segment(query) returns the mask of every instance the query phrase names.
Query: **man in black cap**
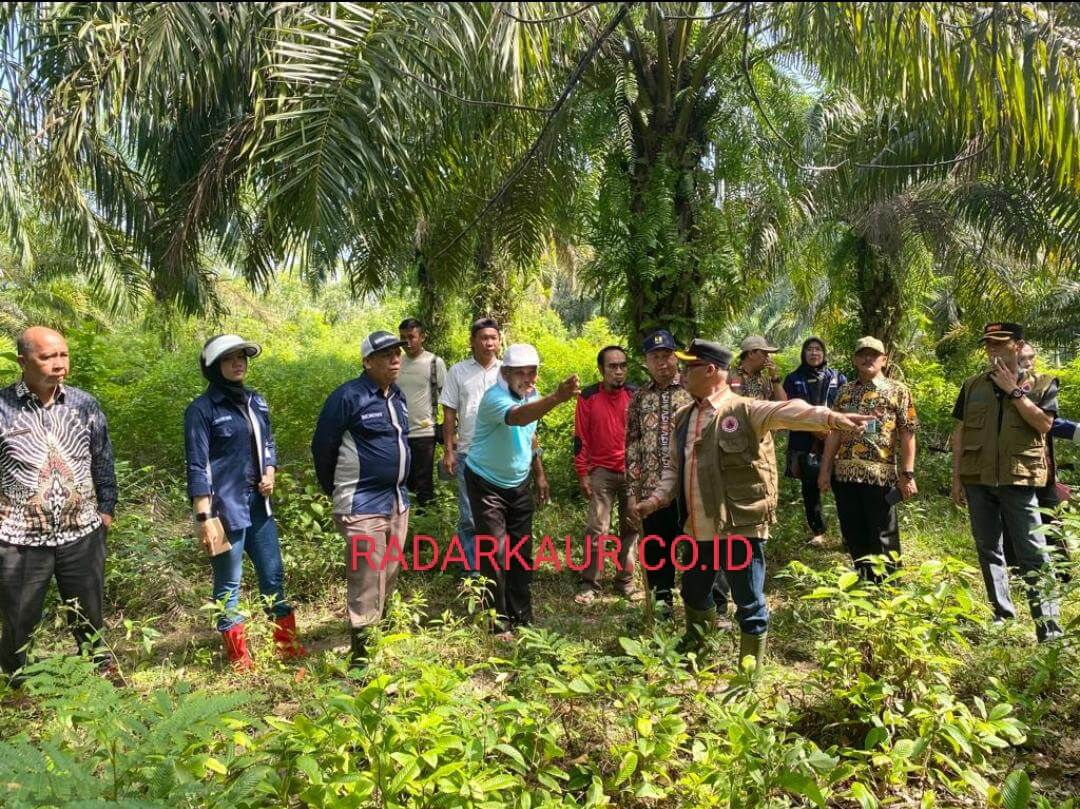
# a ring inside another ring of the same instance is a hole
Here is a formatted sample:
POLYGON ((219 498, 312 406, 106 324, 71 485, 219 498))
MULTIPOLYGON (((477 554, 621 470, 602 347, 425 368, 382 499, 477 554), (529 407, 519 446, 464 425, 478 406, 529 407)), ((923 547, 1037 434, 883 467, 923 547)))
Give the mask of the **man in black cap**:
POLYGON ((1058 600, 1039 585, 1040 575, 1048 560, 1038 507, 1036 490, 1048 481, 1047 438, 1057 412, 1058 380, 1019 367, 1019 355, 1025 344, 1022 326, 1012 322, 987 323, 981 339, 989 359, 989 368, 964 381, 952 413, 958 422, 952 437, 952 497, 959 506, 967 505, 985 585, 997 622, 1017 616, 1009 592, 1009 579, 1003 546, 1003 531, 1006 524, 1027 585, 1029 606, 1040 643, 1060 637, 1058 600))
POLYGON ((375 331, 363 341, 361 351, 364 373, 338 387, 327 399, 315 427, 312 450, 317 477, 322 490, 332 498, 335 524, 345 539, 346 577, 352 663, 357 664, 365 658, 369 630, 382 619, 387 601, 394 591, 400 566, 400 555, 387 552, 404 546, 408 527, 409 501, 406 486, 410 464, 407 409, 404 395, 395 383, 400 370, 403 341, 387 331, 375 331))
MULTIPOLYGON (((1061 436, 1058 427, 1062 420, 1055 418, 1054 426, 1047 436, 1047 448, 1048 476, 1047 483, 1036 490, 1037 501, 1040 509, 1040 520, 1043 525, 1061 524, 1053 514, 1065 498, 1062 494, 1065 490, 1062 484, 1057 481, 1057 470, 1054 439, 1061 436)), ((1063 536, 1049 535, 1045 537, 1049 557, 1067 563, 1069 559, 1068 545, 1063 536)), ((1007 524, 1003 524, 1004 539, 1003 544, 1004 555, 1011 575, 1019 574, 1019 565, 1007 524)), ((1018 367, 1021 371, 1034 372, 1037 351, 1033 345, 1025 342, 1018 354, 1018 367)), ((1071 582, 1071 576, 1066 566, 1062 565, 1056 570, 1059 580, 1064 584, 1071 582)))
POLYGON ((767 402, 736 395, 727 384, 731 352, 714 342, 694 339, 686 352, 675 352, 685 363, 684 385, 696 402, 681 409, 674 418, 675 439, 670 446, 670 462, 653 492, 636 506, 643 518, 677 498, 686 534, 695 540, 696 560, 692 558, 683 574, 682 593, 687 615, 687 632, 681 647, 687 651, 698 648, 714 621, 711 589, 718 566, 725 571, 733 596, 741 632, 740 657, 752 654, 760 671, 768 625, 768 613, 764 592, 765 568, 764 548, 774 507, 775 463, 771 432, 780 429, 844 429, 858 431, 874 416, 839 413, 798 400, 767 402))
MULTIPOLYGON (((633 512, 636 502, 645 498, 658 486, 663 473, 670 462, 669 451, 675 412, 694 401, 680 384, 674 337, 667 330, 657 330, 646 336, 642 346, 645 365, 651 379, 634 393, 627 410, 625 460, 627 484, 629 491, 628 511, 633 512)), ((644 518, 641 537, 649 537, 649 541, 640 545, 640 553, 649 589, 657 601, 661 617, 671 617, 675 571, 671 555, 672 542, 682 532, 677 504, 673 503, 644 518)))

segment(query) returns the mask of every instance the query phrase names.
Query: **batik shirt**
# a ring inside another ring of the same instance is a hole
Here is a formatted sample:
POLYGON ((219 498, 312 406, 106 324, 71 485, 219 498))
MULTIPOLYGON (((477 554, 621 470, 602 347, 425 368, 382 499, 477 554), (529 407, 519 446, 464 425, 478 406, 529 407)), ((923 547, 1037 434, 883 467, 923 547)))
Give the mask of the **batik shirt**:
POLYGON ((100 513, 112 514, 117 497, 112 448, 104 415, 94 397, 74 387, 60 386, 50 405, 44 406, 22 380, 0 390, 0 543, 29 546, 60 546, 81 538, 102 524, 100 513))
POLYGON ((744 372, 740 366, 737 370, 737 379, 730 386, 733 391, 742 396, 762 401, 771 401, 775 400, 774 387, 767 368, 763 367, 756 373, 751 375, 744 372))
POLYGON ((896 462, 899 456, 899 439, 901 431, 914 432, 919 425, 909 389, 902 383, 882 376, 869 383, 862 383, 857 379, 846 383, 839 391, 833 409, 838 412, 876 415, 877 419, 871 431, 859 433, 841 431, 839 447, 834 460, 833 472, 838 481, 869 483, 881 486, 893 486, 897 480, 896 462))
POLYGON ((673 418, 675 411, 694 400, 677 381, 662 389, 652 380, 635 393, 629 404, 626 419, 626 439, 625 460, 627 481, 630 495, 639 500, 646 499, 659 484, 663 471, 670 464, 668 451, 673 429, 673 418))

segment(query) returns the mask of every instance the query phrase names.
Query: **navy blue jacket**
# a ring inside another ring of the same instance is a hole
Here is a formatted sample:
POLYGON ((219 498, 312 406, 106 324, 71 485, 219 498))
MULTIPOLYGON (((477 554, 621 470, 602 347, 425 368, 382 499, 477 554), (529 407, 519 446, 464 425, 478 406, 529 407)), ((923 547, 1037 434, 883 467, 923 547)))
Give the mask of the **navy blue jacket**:
MULTIPOLYGON (((264 398, 256 392, 250 392, 248 409, 259 429, 260 464, 257 469, 251 447, 251 429, 242 409, 218 389, 210 385, 205 393, 196 398, 185 411, 185 448, 187 463, 187 484, 189 497, 212 495, 211 513, 221 518, 228 532, 251 526, 250 500, 267 466, 277 467, 276 447, 270 424, 268 406, 264 398)), ((268 498, 266 505, 268 515, 270 507, 268 498)))
POLYGON ((1052 438, 1058 438, 1066 440, 1080 441, 1080 433, 1077 432, 1079 425, 1075 422, 1065 419, 1055 417, 1052 427, 1049 434, 1052 438))
POLYGON ((317 478, 323 491, 332 497, 334 514, 388 515, 405 512, 409 505, 406 483, 409 471, 408 414, 405 397, 396 384, 392 384, 385 396, 367 373, 346 382, 330 394, 317 421, 311 446, 317 478))
MULTIPOLYGON (((809 383, 800 368, 788 374, 784 380, 783 387, 789 399, 801 399, 810 403, 810 392, 809 383)), ((831 368, 826 368, 825 373, 827 386, 825 400, 822 405, 832 408, 840 387, 847 382, 845 375, 831 368)), ((813 441, 813 433, 801 431, 791 431, 789 436, 788 447, 789 454, 795 452, 811 452, 813 441)))

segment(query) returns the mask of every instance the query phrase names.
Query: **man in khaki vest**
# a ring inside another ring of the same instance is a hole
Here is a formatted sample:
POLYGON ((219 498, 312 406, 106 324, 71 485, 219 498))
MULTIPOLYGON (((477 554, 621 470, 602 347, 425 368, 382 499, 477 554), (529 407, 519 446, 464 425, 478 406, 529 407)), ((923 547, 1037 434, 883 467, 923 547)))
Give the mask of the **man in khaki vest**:
POLYGON ((1058 602, 1038 586, 1041 571, 1048 561, 1035 492, 1048 481, 1047 433, 1051 430, 1057 410, 1057 380, 1019 368, 1018 358, 1024 342, 1020 324, 1001 322, 986 325, 982 338, 990 363, 988 369, 964 381, 952 414, 958 422, 952 438, 952 497, 958 505, 968 504, 971 524, 985 585, 997 622, 1017 616, 1009 592, 1009 577, 1003 549, 1003 526, 1007 525, 1027 585, 1027 595, 1039 642, 1061 637, 1058 602))
POLYGON ((764 592, 765 569, 764 546, 774 511, 775 461, 770 432, 780 429, 845 429, 857 431, 874 416, 838 413, 800 401, 765 402, 736 395, 727 384, 731 352, 714 342, 694 339, 686 352, 676 352, 685 363, 684 385, 697 402, 679 409, 675 417, 675 437, 670 446, 670 463, 653 492, 636 506, 643 518, 678 497, 689 553, 683 561, 682 593, 687 615, 687 632, 680 647, 686 652, 697 648, 715 620, 711 590, 718 566, 725 571, 733 596, 741 632, 740 656, 753 655, 760 671, 768 625, 768 613, 764 592))

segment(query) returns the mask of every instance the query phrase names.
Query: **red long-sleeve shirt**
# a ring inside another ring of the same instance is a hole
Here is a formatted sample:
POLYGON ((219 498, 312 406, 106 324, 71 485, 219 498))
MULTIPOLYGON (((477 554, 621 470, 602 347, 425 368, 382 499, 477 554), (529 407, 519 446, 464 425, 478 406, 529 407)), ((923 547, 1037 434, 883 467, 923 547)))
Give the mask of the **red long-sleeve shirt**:
POLYGON ((619 473, 625 473, 625 437, 627 410, 635 389, 631 384, 609 392, 598 383, 585 388, 577 400, 575 416, 574 460, 578 477, 584 477, 595 468, 600 467, 619 473))

